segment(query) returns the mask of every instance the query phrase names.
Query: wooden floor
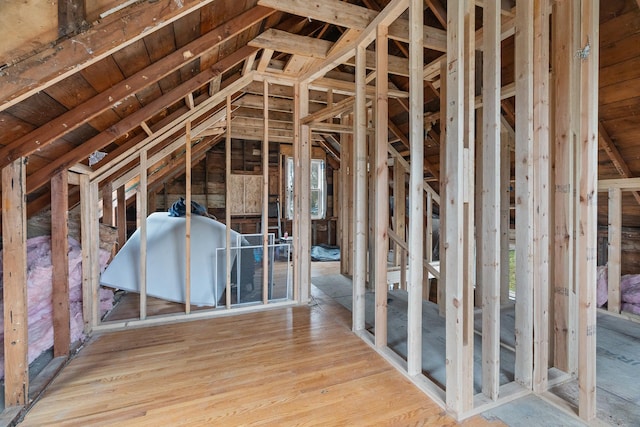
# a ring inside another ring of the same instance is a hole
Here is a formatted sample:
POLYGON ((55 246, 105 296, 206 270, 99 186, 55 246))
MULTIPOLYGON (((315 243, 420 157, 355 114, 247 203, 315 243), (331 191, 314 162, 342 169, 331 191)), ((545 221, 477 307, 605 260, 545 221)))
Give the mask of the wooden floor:
MULTIPOLYGON (((308 307, 300 307, 105 334, 93 339, 54 381, 24 419, 23 426, 64 425, 225 425, 427 425, 444 426, 457 424, 348 329, 351 314, 314 288, 314 302, 308 307)), ((471 426, 498 425, 478 416, 463 423, 471 426)))

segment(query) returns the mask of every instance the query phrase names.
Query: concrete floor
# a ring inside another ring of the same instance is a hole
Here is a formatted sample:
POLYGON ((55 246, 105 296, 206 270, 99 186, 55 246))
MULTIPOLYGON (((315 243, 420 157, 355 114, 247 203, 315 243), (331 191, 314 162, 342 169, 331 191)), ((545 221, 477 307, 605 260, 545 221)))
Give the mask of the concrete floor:
MULTIPOLYGON (((640 426, 640 325, 623 319, 614 318, 605 314, 599 314, 597 336, 597 384, 598 420, 606 425, 640 426)), ((535 424, 543 426, 579 426, 584 425, 580 420, 567 414, 538 396, 529 395, 484 413, 485 417, 499 419, 511 426, 530 426, 535 424)), ((445 384, 445 337, 444 318, 439 317, 437 305, 424 301, 423 306, 423 372, 436 383, 445 384)), ((388 346, 401 356, 406 357, 407 294, 403 291, 390 291, 388 302, 388 346)), ((503 307, 501 315, 501 341, 506 345, 501 350, 501 384, 510 383, 513 379, 515 355, 509 348, 515 345, 514 323, 515 319, 514 306, 503 307)), ((351 279, 335 274, 312 277, 312 283, 347 309, 351 310, 352 296, 351 279)), ((474 389, 479 393, 481 381, 481 335, 481 318, 477 313, 475 321, 476 327, 474 364, 474 389)), ((551 392, 577 405, 577 381, 569 381, 553 388, 551 392)), ((368 293, 366 297, 366 317, 367 327, 374 327, 374 293, 368 293)))

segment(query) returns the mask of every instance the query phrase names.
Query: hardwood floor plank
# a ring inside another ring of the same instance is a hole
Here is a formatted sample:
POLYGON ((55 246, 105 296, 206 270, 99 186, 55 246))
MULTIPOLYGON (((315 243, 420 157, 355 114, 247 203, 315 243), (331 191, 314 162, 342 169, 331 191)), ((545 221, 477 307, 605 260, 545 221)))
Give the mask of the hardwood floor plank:
MULTIPOLYGON (((401 425, 412 424, 435 425, 458 425, 452 419, 349 330, 348 312, 314 289, 315 305, 189 322, 109 333, 94 337, 60 374, 26 416, 22 425, 173 425, 401 425)), ((477 425, 495 425, 477 416, 477 425)))

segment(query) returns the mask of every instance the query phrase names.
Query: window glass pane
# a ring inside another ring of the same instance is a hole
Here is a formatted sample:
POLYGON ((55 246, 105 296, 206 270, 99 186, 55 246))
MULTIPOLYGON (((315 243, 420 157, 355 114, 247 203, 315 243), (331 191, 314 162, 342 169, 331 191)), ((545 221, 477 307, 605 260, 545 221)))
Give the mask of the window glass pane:
POLYGON ((319 187, 320 175, 320 165, 318 161, 312 160, 311 165, 311 185, 310 183, 311 189, 318 189, 319 187))
MULTIPOLYGON (((326 189, 325 166, 324 160, 316 159, 312 159, 311 163, 310 178, 310 214, 312 219, 323 219, 326 214, 326 189)), ((292 157, 287 157, 286 168, 286 203, 287 209, 286 211, 287 219, 293 219, 294 212, 293 199, 294 163, 292 157)))
POLYGON ((312 218, 318 218, 321 213, 319 199, 320 201, 320 191, 316 190, 311 190, 311 203, 310 210, 312 218))
POLYGON ((287 156, 286 171, 286 200, 287 212, 286 214, 288 219, 293 219, 293 191, 294 169, 293 158, 287 156))

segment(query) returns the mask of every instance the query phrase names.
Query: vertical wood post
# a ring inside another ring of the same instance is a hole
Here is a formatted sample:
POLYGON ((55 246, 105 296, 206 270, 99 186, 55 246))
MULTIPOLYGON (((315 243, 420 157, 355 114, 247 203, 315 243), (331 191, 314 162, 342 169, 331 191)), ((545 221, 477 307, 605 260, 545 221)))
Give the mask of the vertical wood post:
MULTIPOLYGON (((395 228, 394 230, 399 237, 406 241, 406 168, 399 162, 394 160, 394 170, 393 174, 394 184, 394 206, 395 228)), ((401 266, 401 271, 406 271, 406 266, 404 262, 405 258, 404 253, 404 249, 396 243, 394 249, 396 264, 401 266)), ((406 286, 406 283, 401 283, 402 287, 406 286)))
POLYGON ((463 193, 464 197, 463 214, 464 227, 463 234, 464 261, 463 280, 462 331, 463 352, 461 354, 463 370, 462 382, 464 386, 461 395, 462 411, 469 411, 473 406, 473 358, 474 336, 474 291, 476 277, 475 248, 475 178, 475 95, 476 70, 475 27, 476 20, 475 13, 475 1, 467 0, 465 4, 464 33, 464 72, 465 76, 464 87, 464 137, 463 164, 464 172, 463 193))
POLYGON ((608 285, 608 311, 620 314, 621 306, 620 280, 621 278, 621 236, 622 214, 622 196, 621 189, 617 188, 610 188, 608 194, 609 199, 608 204, 608 261, 607 265, 608 269, 608 277, 607 281, 608 285))
MULTIPOLYGON (((484 257, 483 253, 484 249, 483 210, 483 198, 486 191, 483 181, 483 175, 485 171, 483 154, 485 149, 484 118, 483 108, 481 107, 476 109, 476 118, 475 147, 476 151, 475 162, 475 183, 477 191, 475 191, 473 196, 475 209, 474 218, 475 222, 478 226, 476 242, 476 250, 475 265, 476 271, 474 293, 474 306, 480 309, 483 305, 483 263, 484 257)), ((478 60, 478 64, 482 65, 482 57, 487 54, 481 52, 477 52, 482 55, 478 60)), ((483 83, 480 83, 480 90, 482 96, 483 83)), ((492 173, 497 173, 498 169, 492 169, 492 173)), ((480 73, 482 73, 486 67, 481 67, 480 73)), ((483 96, 483 105, 487 102, 483 96)), ((493 166, 486 166, 490 168, 493 166)))
MULTIPOLYGON (((294 216, 298 218, 299 224, 299 230, 297 240, 297 246, 295 243, 293 248, 298 251, 299 287, 299 302, 304 304, 308 303, 310 296, 311 258, 310 260, 311 238, 310 187, 311 153, 311 133, 308 125, 301 124, 298 143, 294 145, 294 153, 297 146, 298 151, 298 160, 294 174, 299 179, 297 188, 298 193, 299 207, 294 216)), ((308 115, 309 111, 309 93, 308 84, 300 84, 299 101, 300 117, 304 117, 308 115)))
POLYGON ((483 60, 483 105, 482 116, 483 120, 482 171, 482 212, 481 237, 482 241, 481 280, 483 284, 482 305, 482 316, 483 320, 482 335, 483 382, 482 387, 483 393, 492 400, 498 399, 500 364, 500 314, 501 228, 501 152, 502 146, 500 136, 500 72, 501 68, 500 33, 500 23, 501 3, 497 0, 488 0, 483 10, 484 55, 483 60))
POLYGON ((407 370, 409 375, 419 375, 422 371, 422 296, 423 274, 423 241, 424 207, 423 202, 424 178, 424 86, 423 69, 424 65, 423 32, 424 1, 420 0, 411 0, 409 4, 409 68, 410 72, 409 83, 410 90, 409 97, 409 122, 410 158, 409 207, 409 249, 408 312, 407 370))
POLYGON ((463 178, 463 140, 462 135, 464 116, 464 57, 463 52, 464 32, 464 0, 449 5, 447 12, 447 59, 446 92, 447 99, 446 120, 445 168, 444 187, 446 198, 444 205, 445 228, 444 233, 445 276, 446 296, 445 301, 446 325, 446 402, 448 409, 457 414, 462 412, 463 369, 462 364, 463 340, 462 333, 463 313, 462 306, 464 299, 462 294, 463 280, 462 274, 463 268, 463 178))
POLYGON ((68 170, 62 170, 51 178, 51 234, 52 280, 52 311, 54 335, 54 357, 69 355, 70 343, 69 281, 68 246, 68 170))
POLYGON ((22 405, 26 405, 28 398, 29 379, 28 372, 28 317, 27 294, 26 214, 26 166, 23 158, 19 158, 2 169, 2 199, 3 289, 4 321, 5 404, 6 407, 22 405))
POLYGON ((465 77, 464 86, 464 137, 463 166, 465 170, 463 217, 464 224, 463 239, 464 254, 463 287, 463 338, 464 348, 463 359, 464 377, 463 381, 465 385, 464 398, 464 404, 469 410, 472 406, 473 385, 473 330, 474 288, 477 275, 475 258, 476 254, 475 233, 475 134, 476 130, 475 119, 475 93, 476 72, 475 27, 476 23, 475 14, 475 2, 471 0, 466 0, 465 4, 464 33, 464 73, 465 77))
POLYGON ((91 204, 98 201, 92 201, 91 196, 89 176, 81 174, 79 177, 81 200, 80 198, 81 212, 81 238, 82 260, 82 284, 83 306, 84 333, 91 333, 92 325, 91 321, 93 309, 93 301, 91 297, 92 291, 92 266, 94 261, 90 241, 91 241, 92 227, 91 204))
POLYGON ((89 183, 89 198, 90 202, 89 211, 89 225, 90 231, 89 236, 89 240, 83 240, 83 246, 88 245, 91 253, 90 276, 90 294, 84 298, 91 298, 90 325, 91 329, 99 324, 99 314, 100 308, 99 299, 100 273, 99 252, 100 248, 99 229, 99 186, 97 180, 89 183))
POLYGON ((300 303, 301 274, 300 265, 299 237, 300 235, 300 188, 301 182, 300 163, 300 144, 302 127, 301 123, 302 113, 301 109, 302 99, 301 93, 304 89, 298 82, 294 86, 294 133, 293 156, 294 171, 293 186, 293 219, 292 223, 293 251, 292 257, 293 261, 294 292, 293 290, 294 299, 300 303))
MULTIPOLYGON (((426 223, 425 232, 425 242, 424 246, 425 256, 425 261, 430 264, 433 260, 433 195, 430 191, 426 193, 425 210, 425 219, 426 223)), ((423 289, 423 299, 428 301, 430 300, 431 286, 430 274, 428 270, 423 273, 424 288, 423 289)))
POLYGON ((576 245, 576 281, 578 288, 578 354, 579 416, 585 421, 592 421, 596 416, 596 300, 597 224, 597 185, 598 163, 598 83, 599 61, 599 0, 582 0, 580 13, 581 19, 580 37, 582 50, 587 44, 591 50, 580 61, 581 81, 581 123, 580 142, 578 152, 579 172, 578 205, 576 245))
MULTIPOLYGON (((230 192, 231 170, 231 135, 232 119, 231 96, 226 96, 226 128, 225 151, 225 223, 226 227, 225 242, 225 272, 226 270, 225 304, 227 309, 231 309, 231 248, 232 244, 231 239, 231 196, 230 192)), ((217 297, 220 298, 219 294, 217 297)))
POLYGON ((269 251, 269 242, 268 238, 269 232, 269 140, 269 104, 268 100, 269 92, 268 80, 264 80, 263 85, 263 132, 262 155, 263 183, 263 198, 262 221, 262 268, 263 272, 262 289, 262 295, 263 303, 267 305, 269 296, 268 292, 269 280, 269 259, 268 255, 269 251))
POLYGON ((209 213, 209 152, 207 152, 206 154, 205 152, 204 163, 204 184, 205 208, 207 213, 209 213))
POLYGON ((534 310, 533 323, 533 390, 540 394, 548 389, 549 329, 550 246, 549 242, 550 226, 550 162, 549 85, 549 0, 534 0, 534 33, 533 53, 534 61, 534 78, 533 109, 534 113, 533 175, 533 230, 534 234, 533 245, 533 263, 535 270, 533 277, 533 306, 534 310))
POLYGON ((554 269, 552 277, 554 312, 554 334, 553 341, 554 355, 553 366, 564 371, 571 371, 569 357, 569 345, 570 337, 575 334, 569 314, 574 292, 574 174, 574 128, 573 105, 576 101, 576 94, 573 89, 573 82, 576 78, 573 64, 575 58, 573 1, 555 1, 552 17, 554 34, 565 34, 565 37, 553 37, 554 101, 554 159, 553 163, 554 173, 554 222, 555 226, 554 245, 554 269))
POLYGON ((137 211, 137 221, 139 225, 140 236, 140 259, 139 272, 140 306, 139 304, 140 320, 146 319, 147 293, 147 227, 146 223, 147 211, 146 195, 147 189, 147 154, 146 150, 141 150, 139 161, 139 173, 140 179, 136 195, 137 211))
MULTIPOLYGON (((447 186, 445 181, 441 179, 440 192, 441 200, 445 200, 445 204, 441 204, 440 225, 440 242, 439 246, 440 264, 440 279, 438 279, 437 300, 439 314, 442 318, 446 316, 446 273, 447 263, 446 259, 447 253, 445 246, 446 238, 446 200, 448 199, 446 193, 447 186)), ((441 87, 440 90, 440 111, 441 117, 449 117, 447 105, 448 99, 447 83, 448 79, 448 65, 449 61, 441 61, 440 72, 441 87)), ((448 161, 447 146, 447 120, 440 120, 440 177, 447 177, 447 165, 448 161)))
POLYGON ((125 186, 120 186, 117 190, 116 222, 118 229, 118 251, 123 247, 127 240, 127 232, 126 209, 125 186))
POLYGON ((355 142, 354 157, 355 182, 354 225, 354 255, 353 288, 353 331, 365 330, 365 294, 367 263, 367 232, 365 224, 365 218, 367 214, 367 149, 366 145, 367 133, 366 102, 366 46, 357 46, 356 51, 356 67, 355 71, 356 87, 354 113, 354 138, 355 142))
POLYGON ((501 135, 501 157, 500 161, 501 197, 500 203, 501 209, 500 213, 501 217, 501 239, 500 246, 501 254, 500 258, 501 262, 500 267, 500 303, 505 304, 509 302, 509 282, 510 278, 509 271, 509 256, 510 252, 509 241, 510 224, 511 182, 511 161, 510 144, 511 136, 508 132, 501 135))
MULTIPOLYGON (((353 188, 354 184, 353 179, 353 134, 342 133, 341 136, 341 147, 340 184, 342 188, 340 193, 341 199, 341 206, 340 210, 341 218, 341 274, 352 274, 353 225, 352 219, 354 198, 353 195, 353 188)), ((343 125, 352 125, 351 114, 345 114, 341 120, 343 125)))
POLYGON ((104 225, 114 226, 113 203, 113 190, 111 182, 107 182, 103 187, 102 191, 103 207, 103 212, 102 216, 104 225))
POLYGON ((516 74, 516 327, 516 351, 515 380, 526 388, 532 388, 533 362, 533 238, 533 178, 532 156, 533 150, 533 2, 522 2, 516 10, 515 60, 516 74))
MULTIPOLYGON (((192 212, 191 208, 192 196, 192 150, 191 127, 191 121, 185 122, 185 202, 186 206, 185 219, 185 313, 189 314, 191 310, 191 229, 192 212)), ((145 189, 145 197, 147 193, 145 189)), ((146 168, 145 173, 146 176, 146 168)))
POLYGON ((376 111, 375 134, 376 141, 375 145, 376 161, 375 185, 376 189, 375 218, 375 276, 375 297, 376 301, 375 322, 375 345, 379 348, 387 347, 387 271, 389 207, 388 149, 388 132, 387 128, 388 120, 388 27, 380 24, 377 28, 376 47, 376 111))

